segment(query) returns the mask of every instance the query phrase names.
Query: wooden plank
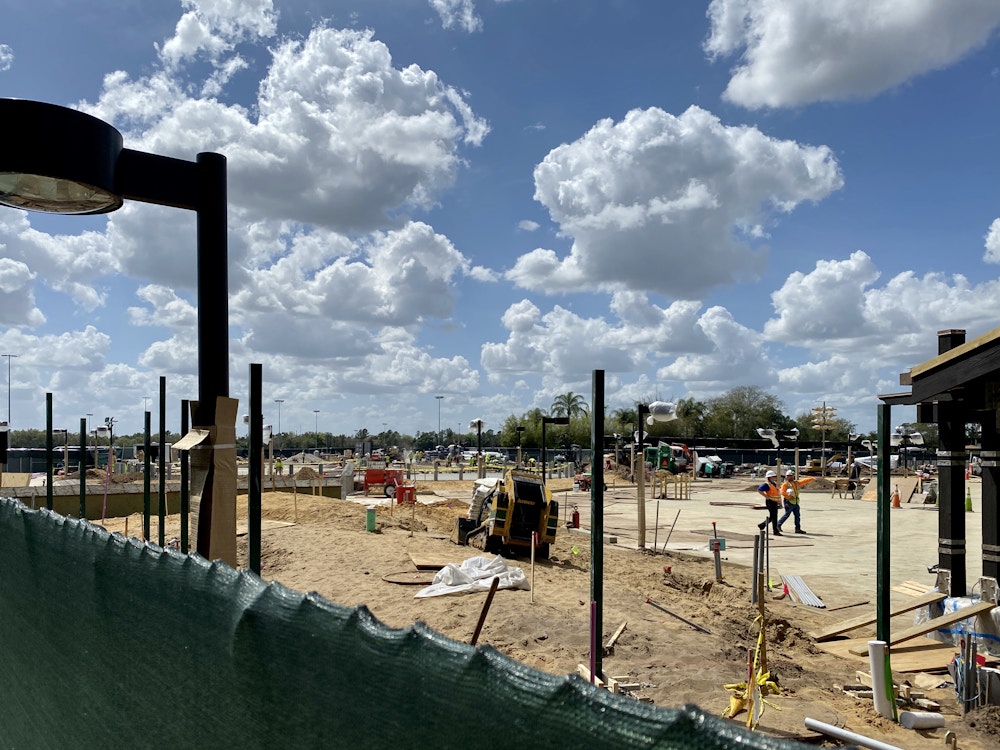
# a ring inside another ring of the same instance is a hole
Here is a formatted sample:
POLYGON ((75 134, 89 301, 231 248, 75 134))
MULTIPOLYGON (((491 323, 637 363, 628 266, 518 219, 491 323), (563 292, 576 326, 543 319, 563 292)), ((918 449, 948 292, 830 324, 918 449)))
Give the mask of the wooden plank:
POLYGON ((615 645, 618 639, 627 627, 628 621, 624 620, 620 625, 606 643, 604 647, 605 655, 608 655, 608 652, 612 653, 615 645))
MULTIPOLYGON (((915 641, 892 648, 890 656, 893 673, 946 672, 949 664, 955 655, 956 646, 928 639, 919 641, 915 641)), ((858 665, 864 664, 867 668, 868 657, 867 648, 868 639, 851 639, 818 643, 816 647, 823 651, 841 658, 857 660, 858 665), (862 644, 866 648, 863 656, 851 653, 851 648, 862 644)))
MULTIPOLYGON (((890 646, 934 631, 944 626, 990 611, 995 605, 991 602, 981 602, 969 607, 965 607, 951 613, 946 614, 912 627, 895 634, 890 635, 889 644, 890 646)), ((868 653, 867 645, 852 648, 850 652, 859 655, 868 653)))
POLYGON ((911 581, 907 581, 899 585, 892 587, 892 590, 910 596, 921 596, 926 593, 930 586, 911 581))
MULTIPOLYGON (((857 628, 877 622, 877 614, 872 613, 845 620, 808 634, 817 641, 823 641, 857 628)), ((890 617, 905 613, 925 606, 939 602, 947 598, 947 594, 940 592, 929 592, 900 607, 890 611, 890 617)))

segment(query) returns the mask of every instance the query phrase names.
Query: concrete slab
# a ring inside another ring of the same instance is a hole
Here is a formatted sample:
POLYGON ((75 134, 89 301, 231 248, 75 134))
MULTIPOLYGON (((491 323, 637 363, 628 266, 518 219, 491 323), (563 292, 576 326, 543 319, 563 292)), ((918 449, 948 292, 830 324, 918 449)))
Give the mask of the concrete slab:
MULTIPOLYGON (((807 486, 802 493, 802 526, 809 534, 771 537, 769 552, 769 579, 776 582, 782 573, 801 576, 810 589, 831 609, 876 598, 877 503, 830 496, 829 489, 811 491, 807 486)), ((723 565, 752 566, 753 540, 766 513, 754 508, 756 482, 746 478, 698 480, 691 485, 691 499, 646 500, 644 508, 646 530, 645 547, 710 557, 709 545, 713 521, 719 537, 727 538, 726 549, 722 554, 723 565)), ((938 518, 937 505, 925 505, 914 500, 890 511, 890 587, 912 580, 932 588, 936 578, 926 570, 937 562, 938 518)), ((604 493, 604 533, 617 537, 619 546, 638 547, 638 506, 635 487, 618 484, 604 493)), ((969 481, 973 512, 967 514, 967 577, 970 587, 978 581, 982 568, 981 545, 981 486, 978 477, 969 481)), ((591 528, 591 501, 589 493, 569 492, 562 507, 576 506, 581 515, 581 528, 591 528)), ((904 593, 892 592, 891 603, 895 606, 910 598, 904 593)), ((835 612, 830 619, 842 619, 835 612)))

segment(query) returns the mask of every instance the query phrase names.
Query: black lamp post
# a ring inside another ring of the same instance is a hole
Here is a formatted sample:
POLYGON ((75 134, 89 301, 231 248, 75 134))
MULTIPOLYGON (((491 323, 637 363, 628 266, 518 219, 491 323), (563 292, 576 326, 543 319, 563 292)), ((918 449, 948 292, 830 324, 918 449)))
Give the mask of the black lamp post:
MULTIPOLYGON (((6 135, 0 142, 0 204, 23 209, 62 214, 99 214, 117 210, 126 199, 195 211, 197 215, 198 401, 194 417, 195 426, 215 425, 217 398, 229 395, 227 195, 226 158, 218 153, 200 153, 194 162, 124 148, 121 134, 110 124, 82 112, 64 107, 30 100, 0 99, 0 116, 6 135)), ((201 494, 205 504, 199 517, 198 552, 212 560, 210 520, 214 485, 236 490, 235 462, 222 461, 208 475, 201 494), (221 476, 220 469, 233 476, 221 476)), ((217 500, 235 503, 235 496, 217 500)))
POLYGON ((553 417, 543 416, 541 426, 542 453, 541 457, 542 471, 542 478, 544 483, 546 476, 546 459, 547 455, 546 448, 546 424, 567 425, 571 422, 569 416, 557 417, 553 417))
POLYGON ((517 440, 517 467, 520 468, 522 463, 521 456, 521 450, 522 434, 526 428, 520 425, 515 427, 515 429, 517 440))

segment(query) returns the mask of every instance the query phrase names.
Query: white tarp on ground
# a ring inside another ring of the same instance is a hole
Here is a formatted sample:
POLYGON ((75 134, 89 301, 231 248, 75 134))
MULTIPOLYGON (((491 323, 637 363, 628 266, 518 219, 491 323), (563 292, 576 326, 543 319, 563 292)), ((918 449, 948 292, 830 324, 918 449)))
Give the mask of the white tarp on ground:
POLYGON ((415 598, 423 598, 435 596, 464 594, 489 591, 494 577, 499 577, 498 589, 531 589, 523 571, 517 567, 508 565, 502 556, 488 557, 478 556, 467 559, 460 564, 449 563, 434 576, 432 584, 416 593, 415 598))

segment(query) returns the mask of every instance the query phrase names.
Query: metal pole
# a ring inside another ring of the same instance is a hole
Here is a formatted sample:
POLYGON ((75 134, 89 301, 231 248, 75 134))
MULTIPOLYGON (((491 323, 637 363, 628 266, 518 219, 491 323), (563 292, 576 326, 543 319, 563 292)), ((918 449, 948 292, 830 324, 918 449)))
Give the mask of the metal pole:
POLYGON ((12 426, 11 415, 11 359, 20 355, 12 354, 0 354, 0 356, 7 357, 8 359, 8 366, 7 391, 8 399, 7 419, 8 427, 12 426))
POLYGON ((161 549, 165 546, 166 490, 166 425, 166 376, 161 376, 159 382, 159 426, 158 471, 159 475, 158 482, 158 521, 159 525, 158 540, 161 549))
POLYGON ((86 431, 87 427, 87 422, 86 418, 81 418, 80 423, 80 441, 79 464, 79 482, 80 520, 86 520, 86 475, 87 439, 86 431))
POLYGON ((249 375, 250 383, 250 412, 248 478, 248 565, 251 571, 259 575, 261 571, 261 542, 262 484, 263 440, 262 387, 262 363, 251 363, 249 375))
POLYGON ((546 481, 545 480, 545 417, 542 417, 542 482, 546 481))
POLYGON ((593 666, 592 676, 603 675, 601 640, 603 633, 603 577, 604 567, 603 544, 604 471, 603 460, 592 460, 603 446, 604 425, 605 375, 604 370, 594 370, 592 376, 592 402, 591 449, 592 453, 591 468, 591 574, 590 578, 592 609, 592 631, 596 642, 592 647, 591 661, 593 666))
MULTIPOLYGON (((226 157, 216 153, 199 153, 197 157, 197 279, 198 399, 193 420, 197 426, 215 426, 217 399, 229 396, 229 345, 227 193, 226 157)), ((213 559, 211 522, 216 482, 220 480, 224 487, 236 488, 236 476, 220 477, 213 471, 208 471, 199 506, 196 551, 208 560, 213 559)), ((218 499, 235 503, 235 496, 218 499)))
MULTIPOLYGON (((190 501, 189 478, 189 451, 180 451, 180 536, 181 552, 185 554, 189 553, 189 521, 190 501)), ((182 437, 189 432, 189 417, 190 401, 185 399, 181 401, 181 431, 182 437)))
POLYGON ((53 510, 53 466, 52 453, 53 449, 52 426, 53 421, 52 419, 53 397, 52 393, 46 393, 46 504, 48 510, 53 510))
POLYGON ((144 425, 143 488, 143 540, 149 540, 151 535, 151 479, 150 475, 152 466, 150 454, 151 450, 151 415, 150 411, 144 411, 144 425))
POLYGON ((281 433, 280 414, 281 405, 285 399, 275 399, 275 402, 277 405, 278 412, 277 417, 277 428, 278 426, 277 434, 279 437, 278 447, 280 452, 281 447, 280 438, 281 433))
POLYGON ((445 396, 439 395, 435 396, 438 404, 438 422, 437 441, 439 445, 442 439, 441 432, 441 402, 445 396))
POLYGON ((876 640, 890 642, 889 622, 890 610, 890 572, 889 568, 890 556, 890 453, 890 443, 889 428, 891 408, 888 404, 878 403, 877 409, 878 452, 877 473, 877 587, 876 613, 877 617, 876 640))

